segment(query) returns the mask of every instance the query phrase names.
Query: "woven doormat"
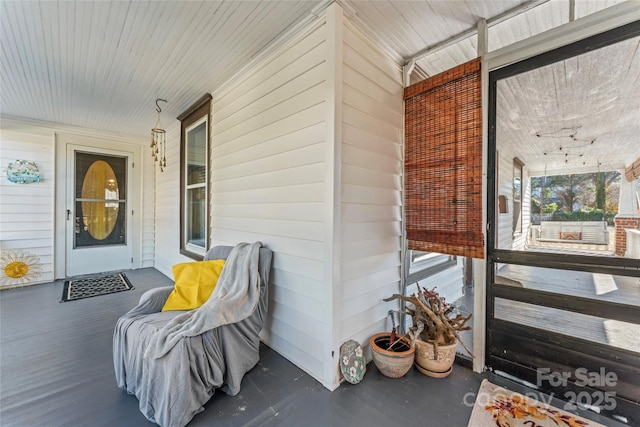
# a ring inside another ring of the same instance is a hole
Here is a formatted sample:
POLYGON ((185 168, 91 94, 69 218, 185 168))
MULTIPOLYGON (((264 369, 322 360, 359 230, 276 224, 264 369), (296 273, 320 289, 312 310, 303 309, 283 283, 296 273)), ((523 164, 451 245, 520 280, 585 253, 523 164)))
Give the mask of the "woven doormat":
POLYGON ((606 427, 601 424, 570 413, 551 405, 495 385, 485 379, 480 386, 469 422, 467 427, 523 427, 527 426, 550 427, 606 427))
POLYGON ((65 302, 118 292, 125 291, 133 289, 133 287, 124 273, 113 274, 74 279, 65 281, 61 302, 65 302))

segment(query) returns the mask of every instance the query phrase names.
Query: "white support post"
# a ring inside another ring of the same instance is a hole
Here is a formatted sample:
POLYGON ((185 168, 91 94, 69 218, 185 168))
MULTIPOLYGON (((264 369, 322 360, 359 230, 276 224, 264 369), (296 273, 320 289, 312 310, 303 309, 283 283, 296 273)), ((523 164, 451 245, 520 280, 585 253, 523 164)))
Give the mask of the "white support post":
POLYGON ((620 170, 621 177, 619 194, 618 213, 625 215, 637 215, 640 208, 638 205, 637 195, 635 187, 635 180, 629 181, 625 175, 625 170, 620 170))
POLYGON ((575 0, 569 0, 569 22, 573 22, 575 19, 575 0))
POLYGON ((484 56, 488 51, 488 27, 486 19, 481 19, 477 25, 477 56, 480 57, 484 56))
POLYGON ((410 77, 415 67, 416 61, 415 59, 410 59, 403 67, 403 85, 406 89, 410 84, 410 77))
POLYGON ((340 273, 341 259, 340 249, 341 211, 340 206, 341 192, 342 96, 343 64, 343 10, 340 5, 333 3, 326 9, 326 24, 327 68, 326 83, 327 87, 326 114, 325 162, 326 166, 325 185, 325 239, 324 243, 325 263, 324 267, 325 285, 324 319, 326 323, 323 338, 323 385, 332 391, 340 385, 340 372, 338 362, 340 341, 342 332, 339 320, 341 299, 340 273))
MULTIPOLYGON (((486 320, 486 260, 473 258, 472 263, 474 295, 474 309, 473 348, 474 357, 473 362, 473 370, 479 373, 484 370, 485 362, 486 320)), ((477 54, 482 60, 481 68, 482 100, 482 120, 483 124, 482 139, 482 165, 483 229, 486 230, 487 217, 486 204, 487 184, 486 179, 487 175, 488 133, 487 125, 488 121, 488 70, 484 61, 484 57, 488 51, 488 25, 485 19, 478 22, 478 45, 477 54)), ((488 249, 485 247, 485 256, 488 249)))

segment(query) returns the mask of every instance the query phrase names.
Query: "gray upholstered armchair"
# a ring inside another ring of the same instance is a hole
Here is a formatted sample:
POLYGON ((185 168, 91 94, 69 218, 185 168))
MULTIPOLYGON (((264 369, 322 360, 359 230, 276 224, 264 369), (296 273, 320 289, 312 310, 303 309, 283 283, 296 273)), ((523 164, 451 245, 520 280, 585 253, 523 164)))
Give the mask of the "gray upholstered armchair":
MULTIPOLYGON (((203 405, 212 397, 217 387, 229 395, 237 395, 244 374, 254 367, 259 359, 259 335, 267 312, 268 294, 267 290, 273 251, 259 247, 258 274, 259 291, 255 308, 242 320, 202 331, 196 335, 190 334, 174 334, 170 350, 156 351, 158 338, 181 318, 196 317, 212 301, 233 256, 231 246, 216 246, 205 255, 205 260, 228 259, 221 274, 218 285, 207 302, 201 307, 191 311, 160 311, 174 286, 152 289, 143 294, 138 305, 119 319, 114 332, 113 347, 114 366, 118 386, 137 397, 140 409, 147 419, 162 426, 184 426, 198 413, 204 410, 203 405)), ((200 317, 207 321, 208 314, 200 317)))

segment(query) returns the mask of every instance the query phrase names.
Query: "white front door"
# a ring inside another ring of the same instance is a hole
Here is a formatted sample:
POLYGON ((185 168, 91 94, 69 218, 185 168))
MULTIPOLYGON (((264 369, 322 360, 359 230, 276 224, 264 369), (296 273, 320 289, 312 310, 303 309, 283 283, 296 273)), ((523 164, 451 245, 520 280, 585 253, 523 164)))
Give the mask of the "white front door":
POLYGON ((131 192, 130 177, 132 177, 132 165, 133 153, 69 145, 67 151, 68 180, 66 210, 66 234, 67 258, 66 275, 73 276, 132 268, 132 211, 129 200, 131 192))

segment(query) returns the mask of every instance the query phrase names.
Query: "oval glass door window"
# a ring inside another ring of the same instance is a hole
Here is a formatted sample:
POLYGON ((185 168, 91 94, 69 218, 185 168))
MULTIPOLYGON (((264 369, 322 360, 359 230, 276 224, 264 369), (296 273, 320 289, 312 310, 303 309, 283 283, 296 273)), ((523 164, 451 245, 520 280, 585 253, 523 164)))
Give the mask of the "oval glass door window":
POLYGON ((126 172, 127 158, 89 153, 76 152, 75 191, 75 220, 74 247, 83 247, 126 244, 126 172))
POLYGON ((115 227, 118 215, 119 203, 117 179, 113 169, 104 161, 100 160, 93 163, 88 169, 84 179, 81 193, 83 199, 94 199, 95 201, 82 201, 82 210, 86 220, 85 225, 89 234, 96 240, 103 240, 109 236, 115 227), (104 201, 96 201, 103 198, 104 201), (114 200, 110 203, 108 200, 114 200))

